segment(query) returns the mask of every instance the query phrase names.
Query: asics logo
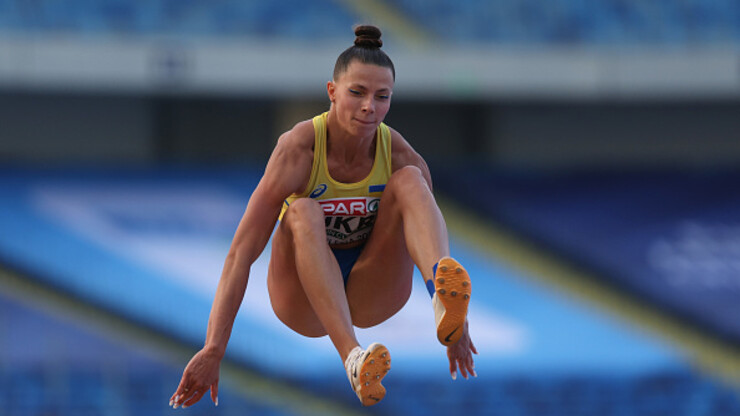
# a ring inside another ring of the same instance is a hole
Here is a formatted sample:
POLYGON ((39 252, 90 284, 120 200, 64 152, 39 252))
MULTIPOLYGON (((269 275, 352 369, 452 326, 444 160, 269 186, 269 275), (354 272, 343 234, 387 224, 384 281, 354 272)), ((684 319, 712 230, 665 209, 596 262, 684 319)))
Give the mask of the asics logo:
POLYGON ((309 196, 311 198, 317 198, 322 195, 326 192, 328 188, 327 184, 323 183, 321 184, 320 184, 313 190, 309 196))

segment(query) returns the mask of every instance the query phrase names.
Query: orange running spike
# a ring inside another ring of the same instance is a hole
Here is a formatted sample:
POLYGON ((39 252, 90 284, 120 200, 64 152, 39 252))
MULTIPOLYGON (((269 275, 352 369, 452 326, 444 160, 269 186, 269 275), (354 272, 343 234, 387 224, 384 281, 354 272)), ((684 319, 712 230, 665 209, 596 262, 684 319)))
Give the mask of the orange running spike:
POLYGON ((439 261, 435 277, 436 298, 435 307, 435 318, 437 325, 437 338, 445 346, 453 345, 458 342, 463 333, 463 326, 467 317, 467 313, 472 286, 467 272, 457 261, 449 257, 445 257, 439 261))

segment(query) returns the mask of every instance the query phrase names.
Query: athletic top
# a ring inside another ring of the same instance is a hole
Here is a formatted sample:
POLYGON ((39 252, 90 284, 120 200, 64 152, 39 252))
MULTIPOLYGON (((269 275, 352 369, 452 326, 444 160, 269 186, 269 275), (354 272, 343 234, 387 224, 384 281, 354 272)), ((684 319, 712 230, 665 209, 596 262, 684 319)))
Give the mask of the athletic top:
POLYGON ((285 200, 280 216, 281 220, 289 205, 297 199, 307 197, 317 200, 324 210, 328 245, 334 245, 362 241, 368 238, 375 222, 379 202, 386 184, 391 175, 391 140, 390 129, 382 122, 377 129, 376 151, 373 166, 368 176, 359 182, 351 183, 342 183, 335 180, 330 176, 326 158, 326 148, 327 134, 326 123, 328 112, 312 118, 315 134, 314 157, 309 181, 305 190, 300 194, 293 194, 285 200))

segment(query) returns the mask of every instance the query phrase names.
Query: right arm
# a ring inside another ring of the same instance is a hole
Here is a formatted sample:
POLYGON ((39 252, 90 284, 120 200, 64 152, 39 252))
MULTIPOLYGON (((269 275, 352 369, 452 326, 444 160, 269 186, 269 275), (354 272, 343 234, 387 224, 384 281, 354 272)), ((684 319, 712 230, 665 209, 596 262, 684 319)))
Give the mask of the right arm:
POLYGON ((217 395, 219 366, 224 355, 236 315, 245 293, 251 266, 263 251, 272 233, 285 198, 294 193, 302 192, 307 185, 313 159, 313 128, 310 120, 298 124, 290 131, 281 136, 269 160, 263 176, 251 196, 244 214, 237 228, 225 261, 210 314, 204 347, 191 360, 184 372, 180 384, 170 400, 173 405, 186 407, 196 403, 210 388, 212 399, 216 402, 217 395))
POLYGON ((245 212, 237 228, 223 268, 210 316, 204 349, 211 351, 221 358, 224 354, 234 320, 246 289, 250 267, 263 251, 273 231, 284 200, 293 193, 303 191, 311 168, 312 156, 296 147, 289 134, 281 137, 269 161, 264 175, 250 198, 245 212))

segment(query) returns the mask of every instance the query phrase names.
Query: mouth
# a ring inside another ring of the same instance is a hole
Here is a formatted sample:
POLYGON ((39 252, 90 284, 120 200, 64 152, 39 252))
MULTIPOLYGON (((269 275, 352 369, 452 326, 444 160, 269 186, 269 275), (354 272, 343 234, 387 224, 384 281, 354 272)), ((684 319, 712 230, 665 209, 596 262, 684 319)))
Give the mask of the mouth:
POLYGON ((359 119, 355 119, 358 123, 369 126, 372 125, 376 124, 375 123, 374 121, 367 121, 359 119))

